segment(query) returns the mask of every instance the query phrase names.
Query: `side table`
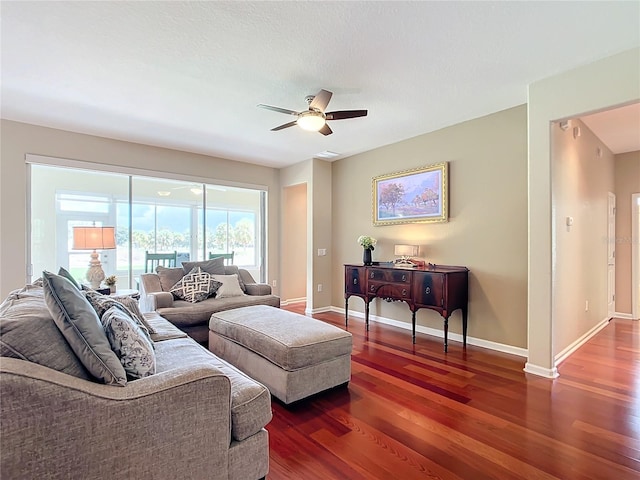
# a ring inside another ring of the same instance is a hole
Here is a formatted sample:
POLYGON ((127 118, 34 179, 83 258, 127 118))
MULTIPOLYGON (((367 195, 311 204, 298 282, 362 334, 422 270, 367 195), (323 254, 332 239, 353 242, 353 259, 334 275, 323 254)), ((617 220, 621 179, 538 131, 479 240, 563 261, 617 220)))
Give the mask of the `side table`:
POLYGON ((136 300, 140 300, 140 295, 138 290, 134 289, 117 289, 115 293, 110 294, 110 296, 117 297, 130 297, 136 300))

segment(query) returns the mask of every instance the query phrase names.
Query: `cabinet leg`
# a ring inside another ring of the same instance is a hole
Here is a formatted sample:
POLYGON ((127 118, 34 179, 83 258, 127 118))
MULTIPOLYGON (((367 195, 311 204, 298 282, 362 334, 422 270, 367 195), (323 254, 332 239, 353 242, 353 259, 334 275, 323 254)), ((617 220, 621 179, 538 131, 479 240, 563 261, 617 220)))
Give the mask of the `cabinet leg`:
POLYGON ((467 338, 467 309, 463 309, 462 313, 463 331, 463 347, 466 348, 467 338))
POLYGON ((348 299, 349 298, 345 299, 345 327, 349 326, 348 325, 348 299))
POLYGON ((416 342, 416 337, 415 333, 416 327, 416 312, 414 311, 412 311, 412 341, 414 345, 416 342))
POLYGON ((365 326, 366 331, 369 331, 369 302, 365 302, 365 326))
POLYGON ((447 353, 448 349, 448 318, 445 318, 444 321, 444 352, 447 353))

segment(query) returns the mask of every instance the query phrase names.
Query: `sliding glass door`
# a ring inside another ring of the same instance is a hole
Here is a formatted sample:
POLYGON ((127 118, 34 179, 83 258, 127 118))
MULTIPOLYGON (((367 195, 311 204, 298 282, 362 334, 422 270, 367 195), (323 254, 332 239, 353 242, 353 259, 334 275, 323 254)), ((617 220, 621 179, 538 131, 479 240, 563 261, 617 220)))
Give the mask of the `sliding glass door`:
POLYGON ((106 275, 117 275, 119 286, 135 287, 137 277, 146 270, 145 259, 147 253, 162 253, 177 252, 178 266, 182 261, 206 259, 212 253, 234 253, 234 264, 247 269, 259 280, 264 278, 261 254, 264 243, 264 204, 261 200, 265 193, 260 190, 214 185, 142 176, 102 172, 65 167, 31 164, 31 238, 30 253, 34 279, 41 275, 42 270, 56 271, 61 266, 67 268, 79 282, 84 282, 91 252, 73 250, 72 227, 85 225, 114 226, 116 230, 116 249, 98 252, 106 275))

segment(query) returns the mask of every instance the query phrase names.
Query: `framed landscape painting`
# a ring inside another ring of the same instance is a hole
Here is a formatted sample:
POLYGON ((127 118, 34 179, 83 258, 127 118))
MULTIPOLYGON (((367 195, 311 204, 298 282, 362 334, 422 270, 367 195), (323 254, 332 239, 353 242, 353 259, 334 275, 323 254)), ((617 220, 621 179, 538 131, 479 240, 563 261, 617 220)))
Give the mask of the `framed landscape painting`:
POLYGON ((373 198, 373 224, 378 226, 405 223, 425 223, 446 222, 448 218, 448 164, 445 162, 424 167, 374 177, 372 182, 373 198))

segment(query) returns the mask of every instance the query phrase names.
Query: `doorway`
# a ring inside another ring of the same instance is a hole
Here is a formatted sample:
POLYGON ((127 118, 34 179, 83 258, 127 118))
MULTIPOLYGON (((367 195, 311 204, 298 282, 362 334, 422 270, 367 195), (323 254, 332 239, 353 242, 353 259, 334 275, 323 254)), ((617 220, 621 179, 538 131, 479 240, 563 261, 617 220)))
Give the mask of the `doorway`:
POLYGON ((308 255, 307 236, 307 183, 302 183, 283 188, 282 199, 283 208, 282 213, 281 271, 281 281, 280 296, 284 305, 295 303, 301 303, 307 301, 307 259, 308 255))
POLYGON ((632 236, 631 240, 632 246, 632 316, 634 320, 640 320, 640 193, 632 194, 632 216, 632 236))

